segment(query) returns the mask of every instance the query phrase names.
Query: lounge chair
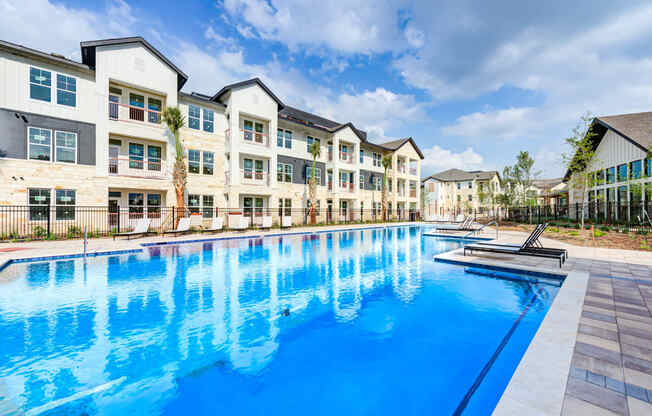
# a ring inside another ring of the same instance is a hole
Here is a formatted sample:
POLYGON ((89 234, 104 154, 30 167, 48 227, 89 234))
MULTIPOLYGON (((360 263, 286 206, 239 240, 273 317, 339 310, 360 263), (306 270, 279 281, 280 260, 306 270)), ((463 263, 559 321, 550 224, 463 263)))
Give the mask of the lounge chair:
POLYGON ((203 216, 201 215, 195 214, 190 216, 190 229, 195 230, 199 230, 202 228, 203 222, 203 216))
POLYGON ((173 234, 177 235, 182 234, 189 232, 190 232, 190 225, 191 221, 189 217, 185 217, 180 219, 176 229, 163 232, 163 235, 168 234, 173 234))
POLYGON ((460 214, 456 216, 453 222, 459 223, 464 221, 465 217, 464 215, 460 214))
POLYGON ((471 254, 475 251, 496 253, 503 254, 521 255, 546 258, 557 259, 561 268, 567 257, 567 250, 561 249, 543 248, 538 240, 545 230, 548 224, 539 224, 520 246, 507 244, 483 243, 477 243, 464 246, 464 256, 468 250, 471 254))
POLYGON ((272 216, 263 216, 262 219, 262 224, 259 226, 262 228, 266 228, 268 229, 272 227, 272 216))
POLYGON ((206 228, 202 228, 201 232, 214 232, 222 230, 223 226, 223 218, 221 217, 214 217, 210 226, 210 227, 206 228))
POLYGON ((143 236, 149 233, 148 230, 152 219, 146 218, 140 218, 137 222, 133 230, 129 232, 119 233, 113 235, 114 241, 116 237, 127 237, 127 239, 137 236, 143 236))
POLYGON ((250 219, 248 217, 244 217, 241 215, 229 215, 228 224, 229 229, 236 230, 244 230, 248 228, 249 228, 249 223, 250 219))
POLYGON ((443 224, 435 226, 435 230, 452 231, 476 231, 480 228, 473 226, 473 216, 469 216, 464 218, 462 222, 457 224, 443 224))
POLYGON ((290 216, 283 216, 281 219, 281 227, 285 228, 293 226, 292 225, 292 217, 290 216))

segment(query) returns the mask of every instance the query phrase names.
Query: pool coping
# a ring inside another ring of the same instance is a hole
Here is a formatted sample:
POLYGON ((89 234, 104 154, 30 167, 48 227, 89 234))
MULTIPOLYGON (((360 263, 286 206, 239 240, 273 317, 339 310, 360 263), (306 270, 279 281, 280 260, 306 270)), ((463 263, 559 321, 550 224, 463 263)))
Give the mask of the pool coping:
POLYGON ((589 272, 570 271, 536 333, 512 376, 493 413, 497 416, 520 414, 557 416, 561 414, 580 318, 589 278, 589 272))
POLYGON ((456 235, 437 233, 422 233, 423 236, 440 238, 460 240, 484 241, 490 241, 496 238, 488 237, 466 236, 456 235))

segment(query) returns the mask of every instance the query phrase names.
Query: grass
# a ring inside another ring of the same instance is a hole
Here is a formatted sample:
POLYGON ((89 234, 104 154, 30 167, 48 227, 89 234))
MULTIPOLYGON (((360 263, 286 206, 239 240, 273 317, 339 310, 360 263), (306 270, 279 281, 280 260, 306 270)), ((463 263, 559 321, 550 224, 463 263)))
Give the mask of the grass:
POLYGON ((594 232, 594 237, 597 238, 605 236, 607 234, 606 232, 601 230, 595 229, 594 232))

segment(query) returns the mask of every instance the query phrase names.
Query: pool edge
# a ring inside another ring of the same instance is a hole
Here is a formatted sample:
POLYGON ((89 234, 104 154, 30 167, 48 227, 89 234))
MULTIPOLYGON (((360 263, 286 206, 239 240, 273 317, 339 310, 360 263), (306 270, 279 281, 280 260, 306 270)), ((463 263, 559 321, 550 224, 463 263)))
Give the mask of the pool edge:
POLYGON ((561 414, 566 387, 584 298, 590 275, 586 272, 570 271, 540 326, 513 374, 492 415, 498 416, 520 414, 557 416, 561 414))

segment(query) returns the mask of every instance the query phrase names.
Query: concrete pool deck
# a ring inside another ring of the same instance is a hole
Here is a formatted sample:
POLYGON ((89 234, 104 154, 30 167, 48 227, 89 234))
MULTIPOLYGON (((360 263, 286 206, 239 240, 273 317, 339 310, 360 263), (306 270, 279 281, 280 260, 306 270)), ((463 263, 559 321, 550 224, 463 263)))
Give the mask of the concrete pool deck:
MULTIPOLYGON (((652 415, 652 252, 645 252, 573 246, 553 240, 542 239, 543 245, 568 249, 569 259, 561 270, 555 260, 479 253, 464 257, 459 249, 437 256, 437 260, 455 260, 469 263, 569 275, 512 378, 494 414, 543 415, 652 415)), ((230 231, 214 234, 190 234, 176 238, 155 236, 131 240, 93 239, 88 241, 87 254, 143 249, 143 244, 191 241, 238 237, 251 237, 383 227, 383 223, 359 225, 305 227, 282 230, 235 232, 230 231)), ((8 260, 79 254, 83 252, 82 240, 63 240, 0 244, 0 269, 8 260)), ((499 242, 520 243, 527 236, 524 232, 499 232, 499 242)), ((480 237, 496 238, 495 230, 486 230, 480 237)), ((386 226, 415 225, 419 223, 391 223, 386 226)))

